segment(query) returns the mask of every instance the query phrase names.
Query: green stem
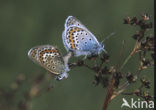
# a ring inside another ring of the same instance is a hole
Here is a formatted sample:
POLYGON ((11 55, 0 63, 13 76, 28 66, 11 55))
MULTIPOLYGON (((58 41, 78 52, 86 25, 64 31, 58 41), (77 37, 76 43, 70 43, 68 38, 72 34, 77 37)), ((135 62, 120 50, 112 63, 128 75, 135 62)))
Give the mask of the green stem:
POLYGON ((127 63, 132 56, 131 53, 126 59, 120 68, 121 71, 123 68, 127 63))
POLYGON ((125 65, 126 65, 129 60, 133 55, 136 51, 137 49, 138 41, 136 41, 136 43, 132 51, 126 59, 120 68, 120 72, 122 70, 125 65))

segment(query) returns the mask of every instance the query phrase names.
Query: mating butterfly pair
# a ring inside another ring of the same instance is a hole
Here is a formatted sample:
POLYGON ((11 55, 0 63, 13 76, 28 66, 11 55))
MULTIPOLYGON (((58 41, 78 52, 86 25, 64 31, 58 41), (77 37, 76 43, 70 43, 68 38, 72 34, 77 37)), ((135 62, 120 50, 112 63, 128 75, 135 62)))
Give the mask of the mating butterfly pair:
POLYGON ((82 24, 79 20, 72 16, 70 16, 66 19, 65 24, 65 29, 62 34, 62 37, 63 43, 68 53, 67 55, 63 57, 57 48, 51 45, 47 45, 37 46, 30 49, 28 53, 29 58, 47 70, 54 74, 55 74, 57 79, 60 80, 64 78, 67 78, 68 76, 67 72, 69 71, 68 64, 68 60, 72 54, 75 56, 79 56, 83 55, 88 56, 100 54, 103 50, 104 52, 104 45, 101 44, 103 43, 99 43, 95 36, 82 24))

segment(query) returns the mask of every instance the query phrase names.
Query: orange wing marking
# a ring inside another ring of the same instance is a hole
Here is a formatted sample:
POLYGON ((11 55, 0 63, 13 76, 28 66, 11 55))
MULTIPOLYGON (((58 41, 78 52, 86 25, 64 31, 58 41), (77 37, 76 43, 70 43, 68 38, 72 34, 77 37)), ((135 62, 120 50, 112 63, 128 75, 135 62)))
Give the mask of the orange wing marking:
POLYGON ((71 29, 70 33, 69 34, 69 39, 73 50, 75 47, 74 41, 75 42, 73 38, 73 34, 75 31, 79 31, 81 29, 79 28, 74 28, 76 29, 71 29))
POLYGON ((43 54, 48 53, 54 53, 52 52, 58 53, 58 51, 56 50, 49 50, 47 49, 45 50, 40 53, 40 61, 43 61, 43 56, 42 58, 43 54))

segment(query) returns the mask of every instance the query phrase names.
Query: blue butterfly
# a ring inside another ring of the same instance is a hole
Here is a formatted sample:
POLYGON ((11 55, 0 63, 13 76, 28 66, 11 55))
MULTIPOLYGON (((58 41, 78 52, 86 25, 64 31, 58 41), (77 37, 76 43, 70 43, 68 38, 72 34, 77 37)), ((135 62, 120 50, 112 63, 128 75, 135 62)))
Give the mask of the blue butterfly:
POLYGON ((74 55, 75 56, 79 56, 83 55, 88 56, 97 55, 101 53, 102 51, 106 51, 104 49, 104 45, 101 43, 99 43, 95 36, 82 24, 79 20, 72 16, 70 16, 66 19, 65 24, 65 29, 62 34, 63 43, 67 51, 69 52, 71 51, 74 55))

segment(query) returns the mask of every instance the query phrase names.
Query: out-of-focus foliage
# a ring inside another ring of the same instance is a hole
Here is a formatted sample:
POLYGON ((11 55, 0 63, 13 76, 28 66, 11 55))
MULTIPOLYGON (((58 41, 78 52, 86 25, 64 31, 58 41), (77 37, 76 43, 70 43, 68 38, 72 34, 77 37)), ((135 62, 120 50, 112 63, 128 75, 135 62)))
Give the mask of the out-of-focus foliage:
MULTIPOLYGON (((108 66, 116 64, 123 39, 125 42, 125 47, 121 61, 122 63, 129 54, 135 43, 135 41, 131 36, 135 33, 136 29, 129 26, 123 24, 123 19, 127 16, 139 16, 139 14, 146 12, 151 15, 151 21, 153 21, 154 11, 153 7, 154 1, 150 0, 143 1, 143 0, 83 0, 33 0, 0 0, 0 51, 0 88, 3 88, 9 91, 9 87, 17 87, 12 83, 20 74, 24 74, 25 79, 22 85, 18 90, 13 101, 13 105, 17 105, 19 101, 24 99, 23 92, 28 90, 32 84, 31 79, 41 73, 47 74, 46 70, 36 65, 27 57, 27 53, 30 48, 34 46, 39 45, 47 44, 56 45, 61 50, 64 55, 66 52, 62 42, 62 32, 64 28, 64 23, 67 16, 72 15, 76 17, 96 36, 99 41, 101 41, 107 36, 114 32, 116 33, 114 37, 112 37, 105 41, 105 48, 110 56, 111 64, 108 66)), ((94 79, 94 73, 86 68, 82 67, 72 69, 69 73, 69 78, 59 82, 55 82, 55 88, 48 92, 44 92, 38 97, 32 99, 29 108, 29 110, 89 110, 99 110, 102 108, 107 89, 100 86, 94 87, 92 83, 94 79)), ((129 98, 133 96, 124 96, 120 95, 111 102, 113 106, 109 106, 108 110, 120 109, 122 102, 123 97, 129 98)), ((151 87, 150 92, 153 93, 154 80, 153 78, 154 74, 153 72, 153 68, 149 68, 149 69, 142 72, 141 76, 146 76, 151 82, 151 87)), ((136 72, 136 68, 138 68, 138 64, 136 60, 137 56, 135 56, 128 63, 124 70, 125 71, 136 72)), ((137 84, 139 87, 140 83, 130 85, 127 91, 136 89, 137 84)), ((37 86, 45 86, 45 91, 48 87, 50 82, 37 86)), ((3 97, 0 97, 0 104, 4 104, 3 97)), ((71 62, 79 58, 72 58, 71 62)), ((149 30, 148 33, 153 33, 153 30, 149 30)), ((8 99, 11 100, 10 95, 8 99)))

